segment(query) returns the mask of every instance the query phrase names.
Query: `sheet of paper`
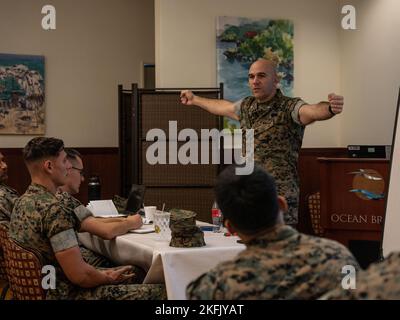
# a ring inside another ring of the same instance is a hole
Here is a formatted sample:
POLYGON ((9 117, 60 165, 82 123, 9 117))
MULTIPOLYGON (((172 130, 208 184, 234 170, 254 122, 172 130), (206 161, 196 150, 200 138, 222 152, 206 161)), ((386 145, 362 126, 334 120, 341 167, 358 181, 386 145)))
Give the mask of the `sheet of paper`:
POLYGON ((93 200, 95 201, 90 201, 87 207, 93 214, 96 217, 105 217, 103 218, 110 217, 121 217, 122 215, 118 213, 118 212, 112 200, 93 200))

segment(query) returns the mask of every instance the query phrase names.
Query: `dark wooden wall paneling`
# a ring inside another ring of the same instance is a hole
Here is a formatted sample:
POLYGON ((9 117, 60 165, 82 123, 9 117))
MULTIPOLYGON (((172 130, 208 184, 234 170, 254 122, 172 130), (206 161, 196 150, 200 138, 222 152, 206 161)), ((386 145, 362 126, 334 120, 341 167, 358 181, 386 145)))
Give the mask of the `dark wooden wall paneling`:
MULTIPOLYGON (((300 181, 300 186, 301 190, 300 197, 299 222, 299 230, 306 233, 313 234, 309 217, 306 200, 307 196, 312 193, 319 190, 319 169, 317 159, 319 157, 347 157, 347 148, 306 148, 301 150, 299 163, 300 181)), ((119 194, 120 183, 119 170, 118 148, 75 148, 83 155, 85 170, 88 177, 94 174, 99 175, 101 181, 102 193, 102 199, 110 199, 115 194, 119 194)), ((24 192, 30 181, 29 175, 22 159, 22 151, 18 148, 5 148, 0 150, 5 155, 9 170, 9 185, 17 189, 20 193, 24 192)), ((82 185, 81 190, 77 196, 85 205, 87 202, 87 178, 82 185)))
MULTIPOLYGON (((85 181, 81 184, 80 193, 76 196, 82 203, 86 204, 88 200, 88 178, 92 175, 96 175, 100 176, 102 199, 111 199, 114 194, 119 194, 119 171, 118 148, 75 148, 81 153, 83 157, 84 166, 86 177, 85 181)), ((22 194, 26 189, 30 182, 30 177, 22 158, 22 149, 16 148, 4 148, 0 150, 6 158, 8 166, 9 177, 8 184, 16 189, 22 194)))

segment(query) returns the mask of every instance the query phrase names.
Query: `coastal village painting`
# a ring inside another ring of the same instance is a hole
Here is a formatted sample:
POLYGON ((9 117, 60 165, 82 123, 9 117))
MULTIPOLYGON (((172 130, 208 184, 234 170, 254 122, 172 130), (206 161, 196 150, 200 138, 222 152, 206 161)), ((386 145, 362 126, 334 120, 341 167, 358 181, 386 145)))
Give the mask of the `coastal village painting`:
POLYGON ((5 54, 0 54, 0 134, 45 134, 45 114, 44 103, 45 99, 44 78, 44 56, 5 54))
MULTIPOLYGON (((277 65, 278 74, 283 94, 291 97, 293 88, 293 42, 294 28, 293 23, 289 20, 254 19, 239 17, 231 17, 223 16, 217 18, 217 83, 224 82, 224 98, 231 101, 235 102, 247 96, 251 95, 248 85, 248 70, 251 64, 259 58, 263 58, 274 61, 277 65)), ((239 122, 226 118, 224 120, 224 127, 234 129, 239 127, 239 122)))

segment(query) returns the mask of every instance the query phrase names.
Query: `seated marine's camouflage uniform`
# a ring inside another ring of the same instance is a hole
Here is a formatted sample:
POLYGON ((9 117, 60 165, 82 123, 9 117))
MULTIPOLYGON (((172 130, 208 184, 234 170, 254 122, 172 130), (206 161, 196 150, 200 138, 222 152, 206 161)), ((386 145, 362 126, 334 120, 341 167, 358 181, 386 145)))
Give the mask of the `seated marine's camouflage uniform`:
POLYGON ((44 260, 44 264, 54 266, 56 270, 56 288, 47 291, 47 299, 162 299, 166 298, 165 286, 154 284, 134 284, 104 285, 93 288, 87 289, 79 287, 71 283, 64 273, 55 256, 55 253, 77 246, 78 246, 75 230, 79 230, 79 220, 74 217, 60 202, 57 198, 44 187, 33 183, 28 188, 26 192, 16 201, 11 218, 9 234, 11 238, 17 241, 26 247, 35 249, 40 252, 44 260))
MULTIPOLYGON (((105 257, 90 250, 84 247, 79 241, 78 236, 77 237, 78 241, 80 250, 84 261, 91 265, 95 267, 104 268, 108 268, 116 266, 105 257)), ((58 191, 56 194, 57 199, 63 204, 65 208, 69 209, 69 212, 73 213, 74 217, 80 219, 75 215, 74 211, 76 208, 82 205, 82 203, 67 192, 58 191)), ((85 217, 81 217, 81 219, 83 218, 85 217)))
POLYGON ((343 289, 340 285, 335 289, 324 296, 323 299, 340 300, 344 299, 347 300, 367 300, 371 299, 378 300, 400 300, 400 252, 392 252, 386 259, 381 262, 371 264, 367 270, 360 271, 356 275, 356 289, 343 289))
MULTIPOLYGON (((57 191, 56 196, 67 209, 81 222, 89 216, 92 216, 92 213, 84 207, 80 201, 71 195, 67 192, 57 191)), ((98 254, 86 248, 80 244, 80 249, 83 259, 89 264, 96 267, 102 268, 106 268, 115 267, 115 264, 100 254, 98 254)), ((132 271, 135 275, 130 281, 133 283, 142 283, 145 277, 146 273, 142 268, 132 265, 132 271)))
POLYGON ((19 195, 17 191, 3 183, 0 183, 0 221, 10 221, 10 217, 15 201, 18 199, 19 195))
POLYGON ((345 247, 334 241, 310 236, 299 233, 289 226, 282 225, 250 242, 245 250, 238 254, 235 259, 221 263, 189 284, 187 288, 187 295, 189 299, 199 299, 203 300, 218 299, 236 300, 243 299, 315 299, 340 284, 343 277, 341 270, 344 265, 353 265, 357 270, 359 267, 355 259, 345 247))

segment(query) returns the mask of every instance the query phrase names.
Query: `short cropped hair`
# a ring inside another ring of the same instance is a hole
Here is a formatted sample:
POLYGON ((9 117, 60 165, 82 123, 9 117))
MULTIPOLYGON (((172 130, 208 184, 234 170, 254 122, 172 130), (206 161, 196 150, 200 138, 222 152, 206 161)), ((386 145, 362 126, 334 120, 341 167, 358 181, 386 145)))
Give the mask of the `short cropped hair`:
POLYGON ((64 142, 60 139, 49 137, 37 137, 30 140, 24 148, 23 151, 23 159, 27 162, 33 162, 42 159, 46 157, 58 157, 60 153, 64 148, 64 142))
POLYGON ((83 157, 81 155, 80 152, 75 149, 71 148, 66 148, 65 151, 67 155, 67 158, 71 160, 76 160, 78 157, 81 158, 83 157))
POLYGON ((261 166, 255 165, 253 172, 249 175, 236 175, 236 165, 231 165, 221 172, 217 179, 215 188, 216 200, 218 205, 222 212, 224 219, 229 219, 233 227, 245 234, 249 234, 269 228, 276 224, 279 211, 279 207, 275 182, 273 177, 268 174, 261 166))

